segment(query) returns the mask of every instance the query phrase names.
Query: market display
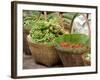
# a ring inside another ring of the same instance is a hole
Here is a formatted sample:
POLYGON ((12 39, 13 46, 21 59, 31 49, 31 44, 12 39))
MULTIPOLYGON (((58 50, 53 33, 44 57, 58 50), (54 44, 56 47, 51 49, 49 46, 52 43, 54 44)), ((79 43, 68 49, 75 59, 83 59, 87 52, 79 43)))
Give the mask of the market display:
MULTIPOLYGON (((90 37, 88 35, 82 34, 77 34, 71 33, 72 25, 75 17, 76 17, 81 14, 77 13, 59 12, 49 12, 43 11, 45 12, 37 11, 31 11, 29 15, 29 13, 24 14, 24 30, 28 30, 28 33, 30 34, 27 35, 28 41, 30 48, 32 54, 36 62, 43 64, 47 66, 51 66, 61 60, 64 66, 79 66, 84 65, 85 57, 87 61, 87 57, 86 54, 90 54, 90 37), (68 58, 70 59, 70 62, 68 62, 68 58), (84 56, 84 61, 82 57, 82 56, 84 56), (78 59, 80 59, 81 60, 77 62, 78 59), (75 57, 77 58, 73 58, 72 55, 75 57), (72 60, 74 60, 74 63, 71 61, 72 60), (58 57, 59 55, 60 59, 58 57), (45 57, 44 58, 44 59, 41 58, 45 57), (41 49, 40 47, 41 45, 41 49), (70 53, 70 55, 68 54, 70 53), (48 55, 50 56, 47 56, 48 55), (69 58, 68 56, 69 55, 69 58)), ((90 61, 90 58, 88 58, 88 61, 90 61)))

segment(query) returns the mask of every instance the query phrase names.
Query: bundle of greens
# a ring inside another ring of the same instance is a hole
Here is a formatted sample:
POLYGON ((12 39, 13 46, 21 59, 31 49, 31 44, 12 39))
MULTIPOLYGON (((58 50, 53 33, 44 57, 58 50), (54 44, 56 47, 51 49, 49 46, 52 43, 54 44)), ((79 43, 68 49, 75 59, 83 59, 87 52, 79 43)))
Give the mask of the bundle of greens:
POLYGON ((35 26, 34 24, 30 32, 30 36, 31 36, 34 43, 42 43, 46 44, 53 41, 53 39, 59 36, 64 34, 62 30, 61 32, 61 26, 54 20, 56 19, 53 19, 48 21, 42 20, 40 20, 35 23, 35 26))
POLYGON ((90 46, 90 40, 89 36, 88 36, 84 34, 66 34, 64 35, 63 35, 59 37, 58 36, 55 40, 55 42, 58 44, 62 42, 68 42, 77 44, 81 44, 85 45, 90 46))
POLYGON ((25 13, 29 11, 24 11, 23 18, 24 24, 23 22, 24 29, 31 29, 32 27, 32 25, 34 25, 40 15, 40 12, 36 11, 30 11, 30 13, 25 13))

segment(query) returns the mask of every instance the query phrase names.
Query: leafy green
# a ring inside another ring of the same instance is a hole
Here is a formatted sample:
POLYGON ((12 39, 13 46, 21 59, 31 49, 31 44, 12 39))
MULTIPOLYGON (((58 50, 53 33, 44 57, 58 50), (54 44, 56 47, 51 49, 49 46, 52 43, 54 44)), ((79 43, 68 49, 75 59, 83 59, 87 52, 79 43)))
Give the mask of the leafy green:
POLYGON ((88 46, 87 41, 89 41, 89 37, 87 35, 81 34, 65 34, 67 35, 63 35, 59 37, 58 37, 54 40, 55 46, 56 44, 56 49, 57 49, 63 52, 69 53, 73 54, 71 53, 76 54, 80 54, 84 53, 84 54, 90 50, 90 43, 88 46), (64 48, 59 44, 62 42, 66 42, 72 44, 72 45, 75 44, 75 45, 79 44, 84 45, 80 48, 76 48, 70 47, 64 48))
POLYGON ((56 38, 55 41, 58 45, 59 43, 64 41, 65 42, 78 43, 85 44, 86 46, 89 42, 89 37, 87 35, 81 34, 67 34, 63 35, 59 37, 56 38))
POLYGON ((56 26, 55 24, 45 20, 40 20, 36 22, 35 25, 34 24, 30 32, 30 36, 31 36, 34 43, 42 43, 47 44, 51 42, 57 37, 61 35, 63 35, 63 33, 60 28, 61 28, 61 26, 57 24, 56 26))
POLYGON ((25 15, 24 16, 25 12, 24 10, 23 18, 24 24, 23 22, 24 29, 31 29, 34 24, 35 24, 38 19, 40 15, 40 12, 36 11, 31 11, 31 13, 32 14, 28 15, 27 14, 25 15))
POLYGON ((64 18, 71 20, 72 20, 77 13, 73 13, 67 12, 63 14, 64 18))
POLYGON ((86 44, 89 39, 89 37, 87 35, 83 34, 71 34, 71 40, 70 41, 74 43, 79 43, 86 44))

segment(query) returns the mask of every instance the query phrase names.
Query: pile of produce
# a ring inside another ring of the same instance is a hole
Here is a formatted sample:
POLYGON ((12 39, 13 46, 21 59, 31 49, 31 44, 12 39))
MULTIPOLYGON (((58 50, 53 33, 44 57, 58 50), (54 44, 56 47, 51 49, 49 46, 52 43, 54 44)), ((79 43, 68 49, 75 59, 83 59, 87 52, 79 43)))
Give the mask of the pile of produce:
POLYGON ((45 43, 49 42, 56 37, 57 37, 64 34, 62 30, 61 32, 61 26, 57 24, 52 24, 54 23, 50 22, 43 20, 45 21, 41 20, 43 21, 38 21, 34 26, 30 32, 30 36, 32 37, 33 41, 34 42, 39 43, 37 42, 41 43, 45 43))
POLYGON ((64 29, 68 27, 68 26, 69 25, 70 26, 71 21, 75 14, 75 13, 70 15, 69 13, 69 15, 66 13, 62 13, 64 14, 57 12, 50 12, 46 13, 48 12, 42 12, 35 11, 31 12, 31 15, 26 16, 25 14, 24 17, 24 28, 26 29, 30 29, 30 30, 29 34, 31 38, 33 43, 39 43, 48 44, 52 44, 52 43, 55 38, 65 34, 67 34, 70 32, 66 29, 64 29), (69 16, 68 18, 70 19, 66 19, 67 16, 69 16), (67 24, 68 24, 68 25, 65 25, 67 24))
POLYGON ((59 50, 69 53, 77 53, 75 54, 81 53, 79 54, 86 52, 88 52, 90 49, 89 37, 83 34, 66 34, 62 36, 55 39, 55 40, 57 47, 55 47, 59 50))
POLYGON ((81 44, 72 44, 68 42, 61 42, 60 45, 61 47, 66 48, 82 48, 84 46, 81 44))
POLYGON ((36 11, 32 11, 29 13, 25 13, 30 11, 26 11, 26 10, 22 13, 24 13, 23 16, 23 21, 24 21, 23 25, 24 27, 22 28, 27 29, 31 29, 33 25, 34 25, 38 18, 40 14, 41 13, 36 11))

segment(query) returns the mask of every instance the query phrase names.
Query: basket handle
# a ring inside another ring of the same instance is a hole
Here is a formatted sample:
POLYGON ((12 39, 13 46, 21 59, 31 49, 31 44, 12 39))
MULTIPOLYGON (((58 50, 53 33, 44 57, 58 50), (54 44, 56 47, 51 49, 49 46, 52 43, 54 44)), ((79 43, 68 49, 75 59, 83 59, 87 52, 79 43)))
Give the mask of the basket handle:
POLYGON ((74 20, 78 14, 76 13, 73 18, 71 22, 71 24, 70 27, 71 25, 70 33, 72 33, 72 28, 74 20))
POLYGON ((88 34, 91 39, 91 31, 89 22, 87 17, 83 14, 83 16, 86 20, 86 22, 88 26, 88 31, 89 33, 88 34))

